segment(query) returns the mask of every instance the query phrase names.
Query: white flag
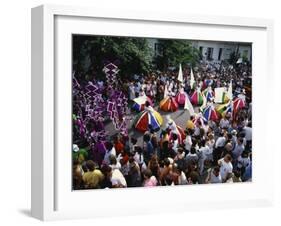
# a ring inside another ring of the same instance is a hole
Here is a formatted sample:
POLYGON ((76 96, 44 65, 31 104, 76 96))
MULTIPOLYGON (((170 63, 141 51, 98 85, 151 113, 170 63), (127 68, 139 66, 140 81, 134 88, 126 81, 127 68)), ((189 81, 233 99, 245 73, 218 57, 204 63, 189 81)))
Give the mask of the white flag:
POLYGON ((190 116, 195 115, 195 112, 193 107, 189 99, 188 95, 186 95, 185 103, 184 108, 185 110, 189 110, 190 116))
POLYGON ((214 102, 217 103, 223 103, 224 95, 226 92, 226 87, 218 87, 220 88, 215 88, 215 95, 214 102))
POLYGON ((191 88, 193 88, 195 81, 193 71, 191 67, 190 78, 190 84, 191 88))
POLYGON ((183 74, 181 64, 179 66, 178 79, 178 81, 183 82, 183 74))
POLYGON ((241 58, 239 58, 236 63, 237 64, 239 64, 243 63, 243 59, 241 58))
POLYGON ((168 96, 168 91, 167 84, 165 84, 164 94, 164 98, 168 96))
POLYGON ((232 79, 229 85, 227 93, 227 98, 228 96, 229 100, 232 100, 233 96, 232 91, 232 79))

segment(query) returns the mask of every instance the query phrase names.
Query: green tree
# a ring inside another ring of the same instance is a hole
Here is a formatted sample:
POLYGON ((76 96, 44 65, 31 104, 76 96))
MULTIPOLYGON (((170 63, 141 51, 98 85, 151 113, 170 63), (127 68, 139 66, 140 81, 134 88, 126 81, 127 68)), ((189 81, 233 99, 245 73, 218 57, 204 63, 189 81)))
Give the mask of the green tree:
POLYGON ((147 39, 143 38, 120 37, 98 36, 89 36, 73 35, 73 70, 77 72, 83 76, 94 76, 102 78, 104 75, 102 71, 103 67, 106 62, 116 62, 120 70, 120 75, 130 76, 135 73, 145 73, 150 70, 151 66, 152 58, 151 48, 150 50, 147 39))
POLYGON ((158 43, 160 46, 161 50, 159 54, 155 57, 155 62, 158 68, 161 69, 166 69, 170 66, 176 66, 180 63, 184 65, 185 64, 191 64, 192 66, 196 65, 200 58, 200 53, 198 49, 192 46, 191 42, 187 40, 175 40, 159 39, 158 43))

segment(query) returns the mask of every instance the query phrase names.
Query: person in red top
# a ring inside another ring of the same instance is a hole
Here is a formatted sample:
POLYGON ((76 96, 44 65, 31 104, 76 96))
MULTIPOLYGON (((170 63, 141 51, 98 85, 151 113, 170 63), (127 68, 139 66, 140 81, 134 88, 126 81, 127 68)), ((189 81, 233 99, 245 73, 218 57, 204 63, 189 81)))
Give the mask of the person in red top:
POLYGON ((114 141, 114 145, 116 152, 117 156, 124 151, 124 145, 122 141, 120 136, 117 136, 114 141))

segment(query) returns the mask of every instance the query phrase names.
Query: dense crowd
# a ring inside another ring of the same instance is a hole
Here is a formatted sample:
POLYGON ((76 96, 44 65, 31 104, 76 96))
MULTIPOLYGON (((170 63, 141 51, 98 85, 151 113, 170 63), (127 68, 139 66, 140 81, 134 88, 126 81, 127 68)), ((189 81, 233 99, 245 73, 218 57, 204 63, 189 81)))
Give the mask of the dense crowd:
POLYGON ((195 87, 190 87, 190 67, 183 68, 183 82, 177 81, 178 72, 173 70, 159 71, 152 72, 146 75, 137 75, 122 80, 120 89, 125 90, 130 101, 144 94, 151 98, 155 107, 164 96, 165 86, 172 93, 176 94, 182 86, 189 96, 199 86, 201 90, 209 86, 213 89, 220 87, 227 87, 232 80, 233 93, 234 97, 240 95, 244 96, 246 105, 234 116, 230 111, 217 121, 210 120, 206 121, 194 120, 196 116, 191 116, 184 126, 185 138, 180 143, 178 134, 174 133, 169 122, 161 127, 160 132, 150 128, 143 134, 141 146, 136 137, 130 137, 123 134, 118 134, 105 140, 97 140, 93 148, 89 149, 73 144, 73 189, 85 189, 112 188, 166 186, 196 184, 227 183, 251 181, 252 175, 252 144, 251 79, 251 64, 227 65, 201 62, 200 66, 194 69, 195 87))

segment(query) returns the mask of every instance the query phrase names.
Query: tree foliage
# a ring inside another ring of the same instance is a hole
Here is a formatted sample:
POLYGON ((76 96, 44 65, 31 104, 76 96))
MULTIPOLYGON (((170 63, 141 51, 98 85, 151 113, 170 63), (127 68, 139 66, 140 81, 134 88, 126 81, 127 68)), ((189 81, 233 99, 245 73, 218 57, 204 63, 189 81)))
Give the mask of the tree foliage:
POLYGON ((156 57, 155 62, 156 63, 158 68, 161 69, 166 69, 169 67, 174 67, 178 65, 180 63, 184 65, 187 64, 194 66, 196 65, 200 58, 200 54, 199 50, 192 46, 191 42, 187 40, 174 40, 160 39, 159 42, 160 50, 161 48, 159 55, 156 57))
POLYGON ((74 71, 90 76, 104 77, 102 70, 105 64, 109 62, 113 62, 117 64, 120 70, 121 75, 131 75, 137 73, 145 73, 150 70, 152 59, 152 54, 147 39, 143 38, 119 37, 97 36, 89 36, 73 35, 73 67, 74 71))
POLYGON ((76 73, 77 78, 82 77, 90 80, 93 78, 104 78, 104 74, 102 70, 105 64, 112 62, 118 65, 120 72, 120 76, 127 77, 136 74, 147 73, 152 69, 165 70, 169 67, 177 67, 179 63, 186 65, 188 64, 194 66, 196 65, 200 58, 200 52, 192 46, 190 41, 184 40, 178 40, 158 39, 157 44, 158 48, 154 54, 154 47, 149 45, 148 39, 144 38, 122 37, 100 36, 73 35, 73 69, 76 73))

